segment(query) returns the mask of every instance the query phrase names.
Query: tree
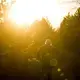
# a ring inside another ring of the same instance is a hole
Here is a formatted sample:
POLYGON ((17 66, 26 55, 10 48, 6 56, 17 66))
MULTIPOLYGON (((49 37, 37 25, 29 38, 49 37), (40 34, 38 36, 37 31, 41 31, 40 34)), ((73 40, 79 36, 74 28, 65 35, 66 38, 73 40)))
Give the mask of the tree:
POLYGON ((50 35, 51 35, 53 31, 52 27, 45 18, 41 18, 43 19, 39 21, 35 21, 31 26, 30 29, 33 40, 35 40, 37 43, 37 41, 40 42, 44 41, 44 39, 50 37, 50 35))
POLYGON ((60 26, 60 37, 63 47, 64 52, 65 50, 64 56, 65 54, 68 60, 69 61, 64 63, 66 63, 67 64, 68 63, 68 66, 67 69, 70 70, 72 69, 72 71, 75 77, 77 75, 75 74, 80 75, 80 73, 77 71, 80 71, 78 67, 80 66, 80 64, 79 66, 80 62, 78 61, 80 61, 80 57, 77 56, 80 56, 80 8, 78 8, 74 15, 70 15, 69 13, 66 17, 65 16, 60 26), (72 57, 69 59, 69 58, 71 55, 72 57))
POLYGON ((79 15, 80 17, 79 11, 80 9, 78 9, 74 15, 72 15, 68 14, 64 19, 61 24, 60 31, 61 38, 64 46, 65 48, 66 49, 73 52, 77 52, 78 54, 79 50, 80 44, 78 40, 80 39, 79 36, 80 30, 80 26, 79 22, 80 20, 79 15))

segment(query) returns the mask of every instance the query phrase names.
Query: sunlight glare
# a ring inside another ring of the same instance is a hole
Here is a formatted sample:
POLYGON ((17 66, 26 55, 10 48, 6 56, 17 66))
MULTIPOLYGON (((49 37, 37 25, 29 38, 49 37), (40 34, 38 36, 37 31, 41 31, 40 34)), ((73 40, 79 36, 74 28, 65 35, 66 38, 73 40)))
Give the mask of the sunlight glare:
POLYGON ((24 24, 25 23, 30 24, 35 20, 40 19, 45 16, 47 16, 51 23, 52 24, 57 27, 57 25, 58 27, 60 23, 62 19, 62 18, 65 14, 64 10, 62 10, 57 2, 57 0, 16 0, 16 3, 12 5, 12 6, 9 12, 9 18, 16 22, 18 24, 24 24))
POLYGON ((11 3, 12 0, 6 0, 7 3, 11 3))

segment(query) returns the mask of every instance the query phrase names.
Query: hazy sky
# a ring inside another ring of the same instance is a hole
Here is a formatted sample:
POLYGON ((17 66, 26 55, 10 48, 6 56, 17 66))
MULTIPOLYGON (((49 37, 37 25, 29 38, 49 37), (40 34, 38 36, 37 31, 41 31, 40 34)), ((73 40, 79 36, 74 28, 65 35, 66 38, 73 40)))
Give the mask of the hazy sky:
MULTIPOLYGON (((56 27, 59 26, 60 23, 65 15, 67 15, 68 12, 74 13, 75 11, 79 6, 79 4, 77 4, 77 1, 80 2, 80 0, 16 0, 16 6, 14 7, 13 5, 12 11, 12 15, 15 20, 16 18, 16 21, 20 22, 25 22, 25 21, 29 22, 35 20, 37 18, 44 17, 44 16, 48 17, 48 18, 52 24, 52 25, 56 27), (22 18, 21 21, 19 21, 20 19, 21 18, 22 18)), ((10 3, 10 0, 6 0, 9 1, 10 3)))
MULTIPOLYGON (((78 9, 76 8, 80 7, 80 3, 79 5, 80 1, 80 0, 57 0, 57 2, 61 10, 62 9, 64 11, 64 15, 62 16, 65 16, 69 11, 71 14, 75 14, 73 13, 78 9)), ((57 26, 61 23, 59 22, 55 25, 57 26)), ((54 26, 54 23, 53 24, 54 26)))
MULTIPOLYGON (((56 7, 53 6, 54 8, 50 9, 55 11, 53 11, 53 15, 50 16, 49 14, 49 18, 51 22, 54 26, 59 26, 59 25, 65 15, 67 15, 68 12, 70 12, 71 14, 74 14, 74 13, 76 10, 80 6, 80 4, 78 4, 80 2, 80 0, 56 0, 56 3, 57 4, 56 7), (56 8, 56 7, 58 7, 56 8), (58 8, 58 9, 57 9, 58 8)), ((53 2, 51 2, 52 4, 53 5, 53 2)), ((51 13, 51 11, 50 12, 51 13)))

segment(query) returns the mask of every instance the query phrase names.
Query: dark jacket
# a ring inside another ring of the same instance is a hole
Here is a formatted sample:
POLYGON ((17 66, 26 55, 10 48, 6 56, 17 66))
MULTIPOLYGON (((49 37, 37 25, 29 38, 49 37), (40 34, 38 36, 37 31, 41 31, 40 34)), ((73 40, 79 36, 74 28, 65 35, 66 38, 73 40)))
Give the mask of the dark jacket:
POLYGON ((50 66, 50 60, 54 59, 55 57, 56 59, 57 52, 56 48, 51 45, 42 45, 39 49, 37 53, 37 56, 40 61, 41 59, 41 61, 44 67, 45 66, 46 68, 46 66, 50 66))

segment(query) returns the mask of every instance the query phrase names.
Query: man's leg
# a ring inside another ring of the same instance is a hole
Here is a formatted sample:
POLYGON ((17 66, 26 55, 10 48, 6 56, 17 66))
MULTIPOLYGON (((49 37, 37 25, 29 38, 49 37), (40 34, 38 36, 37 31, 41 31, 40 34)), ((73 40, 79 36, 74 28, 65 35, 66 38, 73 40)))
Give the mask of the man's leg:
POLYGON ((52 68, 49 68, 48 71, 47 75, 48 73, 47 77, 48 75, 48 80, 52 80, 52 68))

